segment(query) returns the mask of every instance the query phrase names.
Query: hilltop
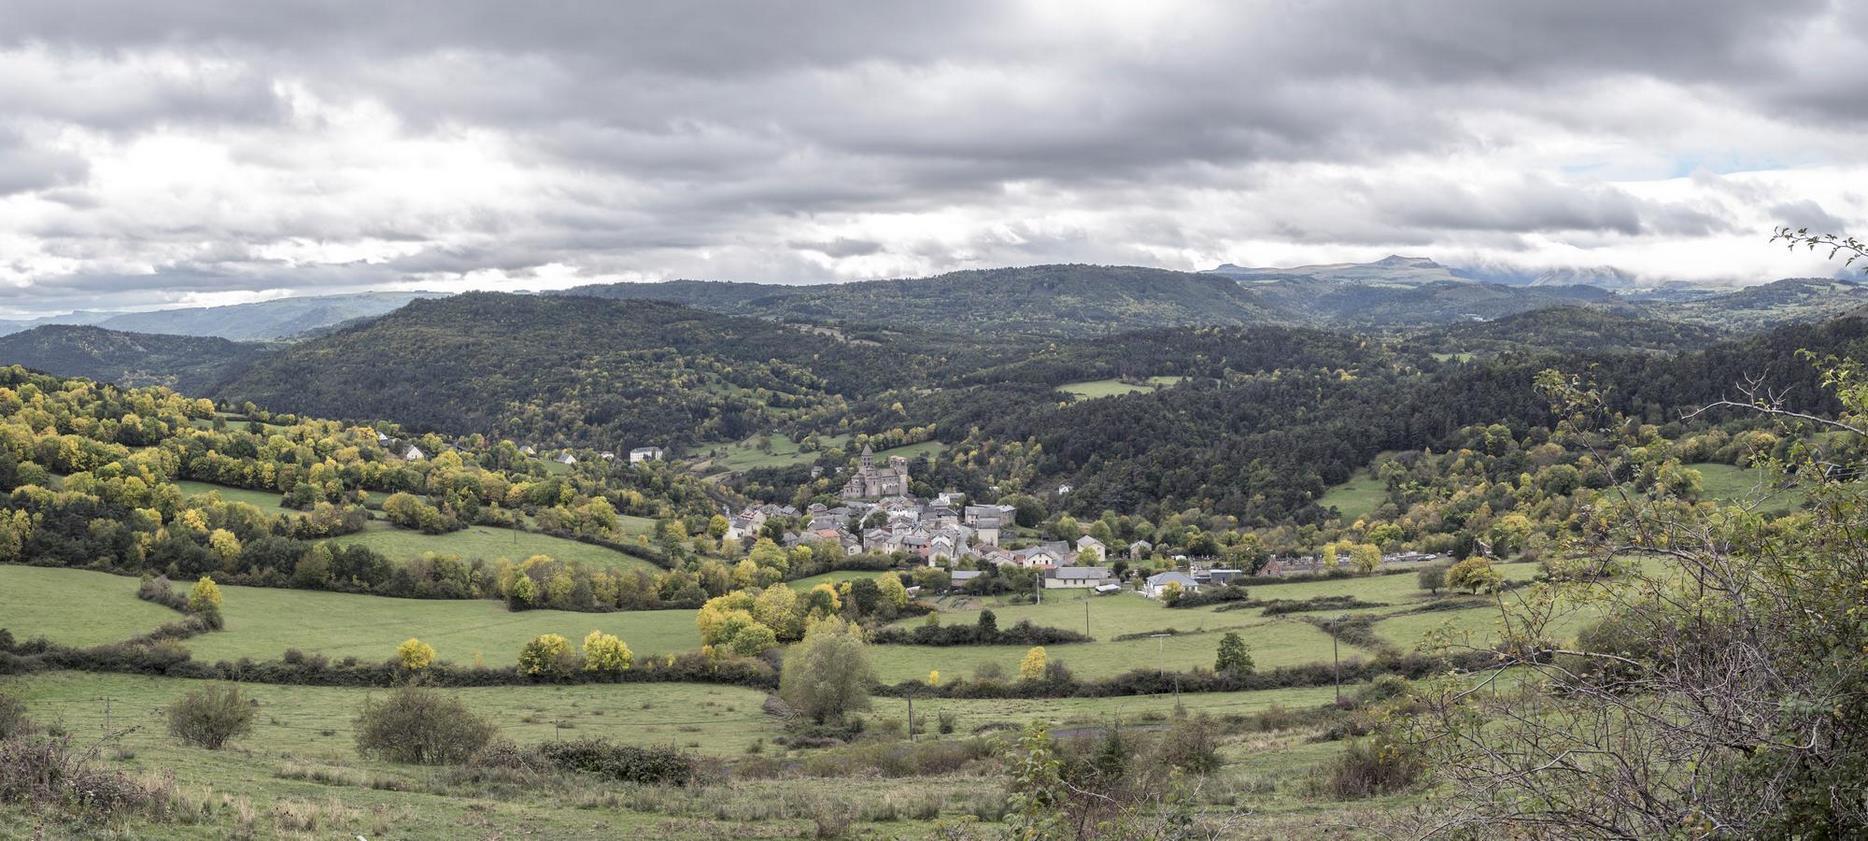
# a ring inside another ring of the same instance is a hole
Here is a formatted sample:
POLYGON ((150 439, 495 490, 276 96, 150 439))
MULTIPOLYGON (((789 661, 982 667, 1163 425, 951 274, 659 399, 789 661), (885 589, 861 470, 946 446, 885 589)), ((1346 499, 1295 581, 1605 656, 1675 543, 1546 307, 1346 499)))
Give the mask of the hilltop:
POLYGON ((62 376, 79 376, 129 387, 159 385, 190 393, 206 392, 269 351, 266 345, 230 341, 224 338, 137 333, 80 325, 47 325, 0 337, 0 363, 16 364, 62 376))

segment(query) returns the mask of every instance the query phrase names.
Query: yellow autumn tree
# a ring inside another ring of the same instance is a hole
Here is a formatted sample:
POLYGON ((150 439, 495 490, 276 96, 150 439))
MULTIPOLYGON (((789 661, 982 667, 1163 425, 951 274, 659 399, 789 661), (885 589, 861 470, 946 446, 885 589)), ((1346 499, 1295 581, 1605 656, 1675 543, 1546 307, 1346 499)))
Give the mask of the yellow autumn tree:
POLYGON ((1043 646, 1034 646, 1028 650, 1019 667, 1019 675, 1021 680, 1040 680, 1044 676, 1048 660, 1047 654, 1043 646))

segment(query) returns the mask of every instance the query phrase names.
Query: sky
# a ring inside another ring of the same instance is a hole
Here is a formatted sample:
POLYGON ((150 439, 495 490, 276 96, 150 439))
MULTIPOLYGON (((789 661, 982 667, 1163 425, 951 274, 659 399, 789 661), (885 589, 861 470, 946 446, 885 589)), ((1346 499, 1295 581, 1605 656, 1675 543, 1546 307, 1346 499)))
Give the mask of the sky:
POLYGON ((1748 283, 1837 272, 1838 264, 1767 242, 1774 225, 1868 233, 1868 3, 1574 0, 1559 3, 1102 0, 683 2, 7 0, 0 18, 0 314, 212 304, 369 289, 530 289, 678 278, 798 283, 928 275, 963 268, 1077 262, 1197 269, 1373 260, 1395 252, 1464 267, 1522 271, 1609 266, 1652 282, 1748 283))

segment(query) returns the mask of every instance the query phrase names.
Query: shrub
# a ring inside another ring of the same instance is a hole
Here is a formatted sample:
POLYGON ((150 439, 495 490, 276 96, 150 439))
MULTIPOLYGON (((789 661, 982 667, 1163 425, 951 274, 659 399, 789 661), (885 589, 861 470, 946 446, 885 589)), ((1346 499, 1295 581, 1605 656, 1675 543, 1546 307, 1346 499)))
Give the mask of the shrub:
POLYGON ((199 690, 189 691, 168 707, 168 727, 171 734, 186 743, 216 751, 232 739, 250 732, 255 713, 253 703, 234 685, 211 685, 199 690))
POLYGON ((1019 669, 1020 681, 1035 681, 1043 679, 1046 671, 1047 657, 1046 650, 1042 646, 1030 648, 1021 662, 1019 669))
POLYGON ((187 598, 173 592, 170 580, 165 576, 158 576, 154 578, 145 578, 141 581, 137 595, 139 599, 161 604, 177 611, 188 611, 188 603, 187 598))
POLYGON ((457 698, 417 686, 404 686, 382 699, 366 698, 355 722, 358 753, 394 762, 417 764, 448 764, 462 762, 484 747, 496 734, 496 727, 473 713, 457 698))
POLYGON ((536 677, 553 678, 567 678, 577 670, 576 656, 571 650, 569 640, 559 634, 543 634, 528 642, 521 651, 518 662, 522 672, 536 677))
POLYGON ((1340 799, 1357 799, 1405 790, 1414 785, 1424 770, 1424 762, 1416 750, 1386 736, 1378 736, 1365 742, 1349 742, 1339 756, 1320 769, 1313 785, 1324 794, 1340 799))
POLYGON ((87 762, 90 753, 74 749, 69 736, 55 738, 37 737, 0 740, 0 803, 31 803, 82 816, 107 815, 158 805, 155 793, 122 773, 94 769, 87 762))
POLYGON ((543 743, 536 748, 539 755, 556 767, 564 770, 595 774, 620 782, 653 785, 686 786, 695 779, 696 763, 688 754, 669 748, 612 744, 603 738, 543 743))
MULTIPOLYGON (((947 626, 931 623, 909 630, 891 627, 881 628, 871 633, 870 642, 877 644, 904 644, 941 647, 968 645, 1050 645, 1093 641, 1091 637, 1076 631, 1058 628, 1035 626, 1028 620, 1022 620, 1004 631, 997 628, 996 622, 947 626)), ((930 618, 938 617, 938 613, 929 613, 930 618)))
POLYGON ((584 638, 582 645, 585 671, 609 674, 619 674, 631 668, 633 664, 633 654, 624 642, 615 636, 594 630, 584 638))
POLYGON ((821 724, 841 720, 846 712, 868 708, 868 687, 876 681, 860 631, 837 618, 832 617, 811 623, 802 641, 786 653, 781 674, 780 695, 791 708, 821 724))
POLYGON ((0 740, 9 739, 24 735, 32 731, 32 724, 27 715, 24 703, 11 695, 0 693, 0 740))
POLYGON ((1192 608, 1232 602, 1240 602, 1249 600, 1249 594, 1246 588, 1233 584, 1218 587, 1212 587, 1196 592, 1179 591, 1177 596, 1163 599, 1165 606, 1172 608, 1192 608))
POLYGON ((1217 770, 1221 764, 1218 748, 1218 727, 1206 713, 1177 719, 1163 736, 1157 749, 1160 762, 1189 773, 1204 775, 1217 770))
POLYGON ((202 576, 192 588, 186 602, 188 611, 202 617, 212 628, 219 630, 223 625, 221 613, 222 597, 219 587, 210 576, 202 576))
POLYGON ((1417 583, 1420 589, 1429 590, 1431 594, 1437 595, 1439 590, 1446 587, 1446 574, 1450 564, 1436 563, 1420 568, 1417 577, 1417 583))
POLYGON ((405 669, 412 672, 425 669, 432 665, 436 657, 436 652, 433 647, 415 638, 410 638, 399 645, 396 651, 397 658, 401 666, 405 669))

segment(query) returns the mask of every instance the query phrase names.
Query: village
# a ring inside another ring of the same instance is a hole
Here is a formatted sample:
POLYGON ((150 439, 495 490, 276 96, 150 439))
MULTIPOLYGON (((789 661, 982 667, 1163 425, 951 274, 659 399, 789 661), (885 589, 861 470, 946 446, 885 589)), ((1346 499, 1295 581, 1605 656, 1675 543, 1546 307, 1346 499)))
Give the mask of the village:
MULTIPOLYGON (((748 544, 764 536, 788 548, 803 544, 839 546, 848 558, 866 554, 895 557, 914 565, 945 569, 952 589, 965 592, 987 576, 987 570, 1019 569, 1034 572, 1039 590, 1085 590, 1104 595, 1133 590, 1148 598, 1160 598, 1168 592, 1195 593, 1252 576, 1284 577, 1320 574, 1335 566, 1317 555, 1273 557, 1256 571, 1225 566, 1219 559, 1182 556, 1157 557, 1155 547, 1143 539, 1116 548, 1086 534, 1073 541, 1035 540, 1017 533, 1015 507, 1003 504, 972 504, 964 494, 949 489, 930 499, 911 494, 909 460, 897 455, 880 465, 871 447, 864 446, 856 469, 841 489, 837 506, 814 503, 802 510, 788 505, 760 504, 732 513, 724 539, 748 544)), ((1382 555, 1380 565, 1414 567, 1440 560, 1439 554, 1407 551, 1382 555)))

